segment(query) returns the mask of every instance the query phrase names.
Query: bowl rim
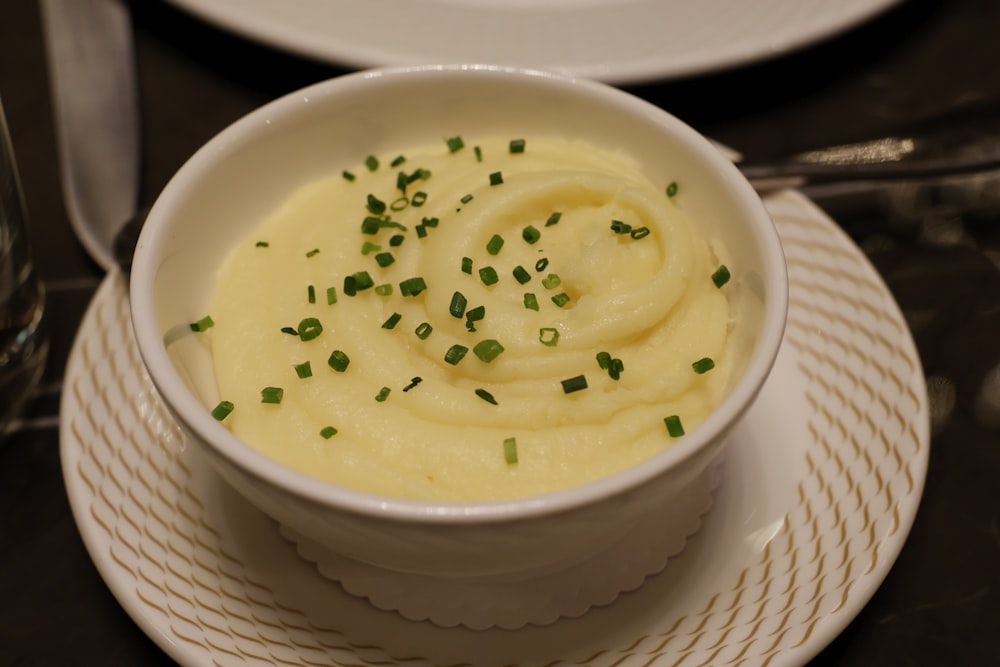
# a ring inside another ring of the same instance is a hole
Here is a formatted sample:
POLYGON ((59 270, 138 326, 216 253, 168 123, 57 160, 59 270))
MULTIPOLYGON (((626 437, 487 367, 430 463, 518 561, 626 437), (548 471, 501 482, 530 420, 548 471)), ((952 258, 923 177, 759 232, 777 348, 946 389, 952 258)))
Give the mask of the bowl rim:
POLYGON ((778 232, 757 193, 734 165, 711 141, 665 110, 630 93, 598 81, 536 69, 485 64, 438 64, 373 68, 330 78, 280 96, 240 117, 201 146, 175 173, 154 203, 138 241, 129 280, 130 314, 142 363, 168 409, 206 448, 243 472, 313 504, 384 520, 435 523, 502 522, 558 513, 595 503, 641 486, 696 455, 727 432, 751 406, 773 367, 783 336, 788 306, 787 268, 778 232), (754 352, 736 384, 702 424, 666 449, 635 465, 605 477, 572 487, 533 496, 500 500, 457 502, 408 500, 346 488, 289 468, 244 443, 213 417, 187 387, 169 359, 156 320, 152 297, 157 270, 155 249, 169 229, 170 214, 190 183, 245 140, 251 140, 263 120, 293 113, 306 102, 325 97, 353 93, 378 83, 417 77, 460 80, 468 76, 489 76, 538 81, 615 106, 625 114, 649 119, 672 133, 718 173, 749 218, 757 220, 751 231, 761 249, 769 271, 762 276, 768 300, 754 352))

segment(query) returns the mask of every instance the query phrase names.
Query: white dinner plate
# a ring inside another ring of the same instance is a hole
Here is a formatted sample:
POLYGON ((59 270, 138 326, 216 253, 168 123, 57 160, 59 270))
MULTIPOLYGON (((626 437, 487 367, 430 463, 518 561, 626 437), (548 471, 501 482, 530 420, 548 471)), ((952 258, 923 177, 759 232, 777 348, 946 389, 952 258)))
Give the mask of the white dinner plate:
POLYGON ((433 665, 570 665, 619 666, 725 664, 782 666, 803 664, 826 646, 866 604, 894 563, 913 522, 923 487, 929 452, 929 420, 925 383, 912 337, 894 299, 870 263, 839 227, 799 193, 786 191, 765 200, 778 226, 789 263, 791 301, 788 326, 776 367, 722 462, 715 503, 682 553, 639 588, 579 617, 515 630, 447 628, 377 609, 319 574, 281 535, 280 528, 234 493, 209 468, 198 448, 187 446, 156 395, 141 364, 131 332, 124 279, 114 271, 103 282, 85 316, 68 363, 62 398, 61 457, 69 500, 86 547, 107 585, 136 623, 173 658, 185 666, 286 664, 419 667, 433 665))
POLYGON ((219 26, 280 49, 335 64, 360 67, 443 62, 472 62, 540 68, 617 83, 690 76, 774 57, 821 40, 855 26, 898 4, 901 0, 170 0, 173 4, 219 26))

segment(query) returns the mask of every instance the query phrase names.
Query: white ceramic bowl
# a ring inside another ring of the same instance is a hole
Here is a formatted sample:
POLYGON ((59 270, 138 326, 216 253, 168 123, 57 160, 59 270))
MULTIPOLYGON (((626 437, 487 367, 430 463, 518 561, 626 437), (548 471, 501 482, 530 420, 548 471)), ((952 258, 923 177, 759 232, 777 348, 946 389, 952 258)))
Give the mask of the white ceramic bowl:
POLYGON ((703 136, 657 107, 605 85, 538 72, 479 66, 435 66, 362 72, 317 84, 286 96, 246 116, 215 137, 183 166, 156 201, 140 238, 131 275, 133 322, 142 358, 160 394, 192 442, 202 448, 221 475, 247 499, 293 531, 341 555, 383 568, 440 577, 518 578, 560 569, 607 549, 646 517, 675 510, 696 515, 704 509, 704 498, 681 502, 689 494, 707 495, 706 474, 724 448, 727 434, 748 409, 769 373, 782 337, 787 301, 786 270, 777 234, 757 195, 732 164, 703 136), (521 500, 460 504, 410 502, 338 488, 279 465, 242 443, 208 413, 217 401, 209 351, 190 336, 174 335, 206 313, 218 267, 233 245, 304 183, 362 162, 366 155, 440 140, 447 136, 513 135, 559 134, 623 149, 645 166, 652 181, 667 183, 669 175, 684 172, 684 209, 711 241, 731 250, 730 266, 742 292, 738 332, 752 348, 747 365, 726 399, 702 425, 651 459, 615 475, 575 488, 521 500))

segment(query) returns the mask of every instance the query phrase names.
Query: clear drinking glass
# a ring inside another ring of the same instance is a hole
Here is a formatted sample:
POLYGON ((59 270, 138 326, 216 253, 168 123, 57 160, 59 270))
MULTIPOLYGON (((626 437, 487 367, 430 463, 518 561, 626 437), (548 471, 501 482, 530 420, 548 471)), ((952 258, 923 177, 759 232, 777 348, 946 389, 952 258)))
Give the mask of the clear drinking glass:
POLYGON ((0 99, 0 439, 6 433, 12 421, 19 417, 32 395, 40 380, 48 354, 49 341, 43 317, 45 309, 45 290, 36 272, 26 232, 28 222, 13 150, 2 103, 0 99))

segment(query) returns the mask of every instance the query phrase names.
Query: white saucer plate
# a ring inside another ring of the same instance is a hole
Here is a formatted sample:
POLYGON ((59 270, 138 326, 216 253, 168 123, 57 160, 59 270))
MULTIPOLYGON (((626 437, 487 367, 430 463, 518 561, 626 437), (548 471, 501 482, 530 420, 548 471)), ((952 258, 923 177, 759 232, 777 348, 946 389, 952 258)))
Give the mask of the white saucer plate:
POLYGON ((894 563, 913 522, 923 488, 929 452, 929 416, 923 373, 910 332, 891 294, 863 254, 839 228, 802 195, 787 190, 765 200, 781 234, 789 264, 791 301, 788 328, 775 370, 723 461, 714 505, 683 551, 639 588, 577 618, 515 630, 471 630, 408 620, 348 593, 299 556, 272 521, 246 503, 213 473, 196 447, 188 447, 160 403, 141 364, 131 332, 124 281, 117 272, 106 277, 85 316, 68 364, 62 398, 61 457, 69 500, 86 547, 109 588, 137 624, 182 666, 235 665, 423 666, 428 665, 571 665, 618 666, 727 664, 780 666, 805 664, 842 631, 872 596, 894 563))
POLYGON ((862 23, 898 4, 898 0, 667 0, 170 0, 173 4, 205 20, 249 38, 292 53, 335 64, 359 67, 455 62, 499 64, 545 69, 617 83, 622 83, 696 75, 779 56, 827 38, 862 23))

